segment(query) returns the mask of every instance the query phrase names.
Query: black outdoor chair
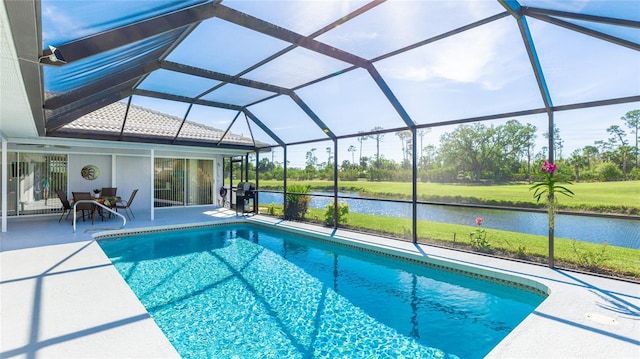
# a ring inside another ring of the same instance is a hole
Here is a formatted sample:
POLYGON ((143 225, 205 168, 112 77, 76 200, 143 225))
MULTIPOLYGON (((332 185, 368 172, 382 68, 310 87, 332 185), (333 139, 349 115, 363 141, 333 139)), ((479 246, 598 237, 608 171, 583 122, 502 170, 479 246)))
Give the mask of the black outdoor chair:
POLYGON ((67 217, 67 219, 72 210, 72 208, 67 197, 67 195, 63 190, 58 189, 56 192, 63 206, 63 212, 59 220, 60 223, 66 212, 67 217))

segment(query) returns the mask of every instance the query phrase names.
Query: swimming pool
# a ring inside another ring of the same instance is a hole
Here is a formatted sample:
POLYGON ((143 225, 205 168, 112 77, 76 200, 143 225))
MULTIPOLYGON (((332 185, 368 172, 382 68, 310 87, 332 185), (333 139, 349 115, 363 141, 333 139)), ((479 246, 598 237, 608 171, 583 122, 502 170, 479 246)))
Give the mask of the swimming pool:
POLYGON ((98 243, 182 357, 257 358, 357 358, 385 357, 392 358, 477 358, 485 355, 544 300, 545 295, 501 283, 488 281, 399 259, 341 246, 265 227, 243 223, 101 239, 98 243))

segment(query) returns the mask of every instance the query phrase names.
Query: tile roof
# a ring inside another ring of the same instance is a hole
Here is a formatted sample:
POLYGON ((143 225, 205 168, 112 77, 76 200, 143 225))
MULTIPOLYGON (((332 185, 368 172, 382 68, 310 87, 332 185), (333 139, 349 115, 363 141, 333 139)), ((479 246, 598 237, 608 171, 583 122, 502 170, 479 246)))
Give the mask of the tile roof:
MULTIPOLYGON (((123 135, 136 135, 173 138, 179 130, 180 132, 178 138, 193 141, 216 142, 220 141, 226 130, 219 129, 190 121, 185 121, 181 129, 182 118, 166 114, 139 106, 131 105, 124 126, 123 135)), ((123 125, 127 104, 122 102, 116 102, 87 114, 61 128, 65 133, 74 133, 88 131, 110 135, 119 135, 123 125)), ((222 142, 243 145, 254 146, 252 138, 236 134, 229 131, 222 142)), ((268 144, 256 142, 257 147, 268 146, 268 144)))

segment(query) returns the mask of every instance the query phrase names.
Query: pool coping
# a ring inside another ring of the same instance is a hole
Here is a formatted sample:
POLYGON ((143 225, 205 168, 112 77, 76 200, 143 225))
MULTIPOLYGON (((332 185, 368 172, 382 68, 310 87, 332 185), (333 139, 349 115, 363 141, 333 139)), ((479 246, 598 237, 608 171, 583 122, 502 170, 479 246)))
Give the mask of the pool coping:
MULTIPOLYGON (((292 222, 265 216, 251 216, 216 222, 207 222, 146 228, 139 228, 134 231, 124 231, 130 234, 167 230, 225 225, 236 223, 249 223, 279 230, 289 231, 341 245, 378 253, 442 268, 513 285, 547 296, 545 300, 488 354, 487 358, 529 358, 533 357, 560 358, 578 357, 583 358, 640 358, 640 286, 633 283, 555 269, 542 266, 419 244, 298 222, 292 222)), ((96 238, 122 235, 123 230, 97 233, 96 238)))
POLYGON ((376 244, 367 243, 360 241, 355 238, 324 234, 293 227, 285 228, 260 221, 235 220, 230 221, 211 223, 195 223, 188 226, 166 226, 150 228, 142 228, 130 231, 123 231, 119 230, 104 232, 94 235, 94 239, 98 240, 110 238, 177 230, 223 226, 236 223, 241 224, 247 223, 284 232, 294 233, 306 237, 340 246, 407 261, 450 272, 514 287, 531 292, 546 298, 549 294, 549 288, 539 282, 526 278, 505 273, 501 273, 470 265, 457 263, 425 256, 415 245, 404 248, 399 247, 394 249, 376 244))

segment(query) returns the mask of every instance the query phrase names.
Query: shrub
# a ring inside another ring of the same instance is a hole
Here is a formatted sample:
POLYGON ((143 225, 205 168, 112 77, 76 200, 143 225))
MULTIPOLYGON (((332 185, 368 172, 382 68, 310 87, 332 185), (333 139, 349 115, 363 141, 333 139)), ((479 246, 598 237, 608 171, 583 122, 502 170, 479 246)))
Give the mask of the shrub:
POLYGON ((293 220, 300 219, 304 219, 309 207, 310 197, 307 193, 309 193, 309 186, 299 185, 292 185, 287 187, 286 204, 284 214, 285 219, 289 219, 293 220))
POLYGON ((623 179, 623 172, 619 169, 617 165, 611 162, 604 162, 596 167, 596 172, 600 181, 618 181, 623 179))
POLYGON ((591 270, 597 269, 601 267, 602 265, 608 258, 605 253, 607 248, 608 243, 606 241, 601 244, 600 250, 596 252, 579 248, 578 247, 577 241, 573 241, 572 246, 574 253, 576 254, 578 263, 582 266, 591 270))
POLYGON ((640 168, 635 168, 631 170, 631 171, 628 175, 628 179, 631 180, 640 180, 640 168))
MULTIPOLYGON (((338 204, 338 224, 344 224, 348 222, 347 216, 349 212, 349 205, 340 201, 338 204)), ((324 220, 326 225, 333 226, 334 224, 334 206, 331 201, 326 207, 324 214, 324 220)))
POLYGON ((267 214, 274 216, 275 216, 275 211, 276 213, 275 207, 275 203, 271 203, 268 207, 267 210, 267 214))

